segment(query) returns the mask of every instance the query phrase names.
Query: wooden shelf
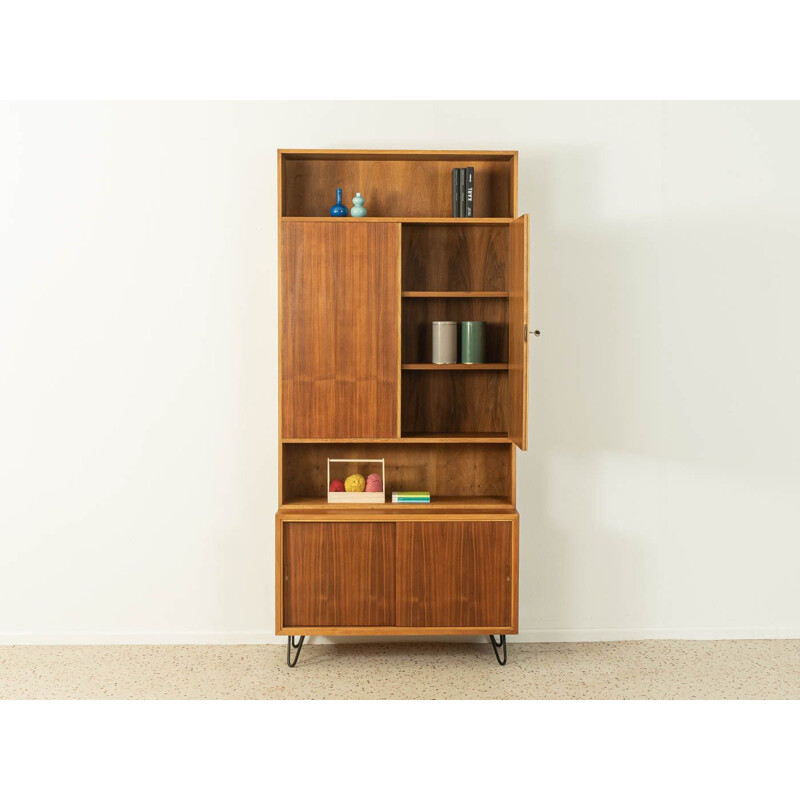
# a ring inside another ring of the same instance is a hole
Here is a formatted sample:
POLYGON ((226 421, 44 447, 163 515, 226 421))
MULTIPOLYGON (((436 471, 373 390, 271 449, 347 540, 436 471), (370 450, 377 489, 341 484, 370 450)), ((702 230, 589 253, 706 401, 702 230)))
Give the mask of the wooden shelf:
POLYGON ((507 217, 460 218, 456 217, 387 217, 369 216, 365 217, 297 216, 283 216, 280 221, 287 222, 329 222, 338 224, 345 223, 361 224, 370 223, 389 223, 437 225, 507 225, 513 222, 515 218, 507 217))
POLYGON ((496 433, 492 432, 458 433, 444 433, 440 432, 420 433, 416 432, 412 434, 402 434, 401 442, 436 443, 505 443, 510 442, 507 432, 496 433))
POLYGON ((486 444, 511 443, 505 433, 485 433, 465 434, 454 433, 450 434, 429 434, 402 436, 402 438, 363 438, 359 439, 339 438, 282 438, 282 443, 287 445, 300 444, 345 444, 357 446, 364 444, 429 444, 433 442, 444 444, 486 444))
POLYGON ((283 511, 306 510, 327 510, 349 512, 362 509, 387 511, 408 512, 420 511, 455 510, 463 509, 469 511, 474 511, 479 509, 498 510, 510 510, 514 508, 508 497, 492 496, 470 496, 466 497, 448 496, 433 496, 430 503, 391 503, 391 494, 387 491, 387 502, 383 504, 337 504, 329 503, 326 498, 312 497, 294 499, 284 503, 279 509, 283 511))
POLYGON ((400 295, 404 298, 414 299, 435 298, 445 299, 456 298, 497 299, 507 299, 510 293, 503 291, 403 291, 400 295))
POLYGON ((430 370, 440 371, 444 370, 467 371, 479 371, 483 370, 508 371, 508 363, 491 363, 469 364, 460 363, 448 364, 424 363, 409 363, 401 365, 403 370, 415 370, 417 371, 430 370))

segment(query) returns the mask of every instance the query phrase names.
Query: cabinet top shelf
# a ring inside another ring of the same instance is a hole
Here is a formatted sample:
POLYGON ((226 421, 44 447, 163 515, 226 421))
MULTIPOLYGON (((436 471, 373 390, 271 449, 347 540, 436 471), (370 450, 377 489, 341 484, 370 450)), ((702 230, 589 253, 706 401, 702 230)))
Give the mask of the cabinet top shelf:
POLYGON ((480 161, 510 161, 518 156, 518 151, 482 150, 368 150, 346 149, 280 149, 277 154, 285 160, 360 160, 377 161, 381 160, 402 161, 449 161, 463 159, 472 159, 480 161))
POLYGON ((424 433, 391 438, 307 438, 287 437, 281 438, 281 443, 285 445, 310 444, 450 444, 507 444, 511 442, 506 433, 479 432, 475 433, 437 433, 424 433))
POLYGON ((319 223, 326 222, 338 224, 347 223, 354 224, 377 223, 427 224, 456 225, 507 225, 515 221, 513 217, 430 217, 374 216, 360 217, 304 216, 281 216, 281 222, 314 222, 319 223))

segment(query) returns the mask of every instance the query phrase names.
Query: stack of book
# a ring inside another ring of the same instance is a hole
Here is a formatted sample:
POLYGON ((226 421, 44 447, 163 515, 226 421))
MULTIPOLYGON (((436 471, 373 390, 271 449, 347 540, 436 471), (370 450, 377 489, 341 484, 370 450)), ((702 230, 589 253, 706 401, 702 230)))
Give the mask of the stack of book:
POLYGON ((430 496, 429 492, 392 492, 392 503, 430 503, 430 496))
POLYGON ((452 197, 453 217, 473 217, 474 185, 474 167, 466 167, 452 169, 452 197))

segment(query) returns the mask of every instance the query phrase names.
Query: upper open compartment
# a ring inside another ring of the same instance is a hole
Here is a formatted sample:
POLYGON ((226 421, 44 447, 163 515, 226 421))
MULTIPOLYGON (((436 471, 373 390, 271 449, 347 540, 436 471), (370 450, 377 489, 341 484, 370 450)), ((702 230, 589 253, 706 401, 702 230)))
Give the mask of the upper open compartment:
POLYGON ((329 217, 329 209, 334 204, 336 188, 343 189, 343 203, 349 207, 357 191, 364 196, 369 218, 452 218, 452 169, 459 167, 475 167, 474 219, 493 218, 508 218, 516 216, 516 198, 515 194, 517 155, 514 151, 360 151, 329 150, 323 151, 279 150, 280 217, 329 217))

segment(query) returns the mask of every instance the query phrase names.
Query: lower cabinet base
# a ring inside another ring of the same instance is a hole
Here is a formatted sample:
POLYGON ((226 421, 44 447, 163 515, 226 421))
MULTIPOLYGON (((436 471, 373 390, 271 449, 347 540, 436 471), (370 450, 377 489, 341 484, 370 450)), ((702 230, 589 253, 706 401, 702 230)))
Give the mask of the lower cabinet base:
POLYGON ((504 634, 518 634, 517 628, 505 627, 401 627, 393 626, 371 627, 321 627, 294 626, 277 629, 276 635, 297 636, 349 636, 466 636, 504 634))
POLYGON ((518 633, 518 517, 516 513, 500 515, 464 514, 401 516, 385 511, 379 516, 365 512, 342 515, 278 515, 276 534, 276 634, 291 636, 372 636, 500 635, 518 633))
MULTIPOLYGON (((287 636, 287 652, 286 659, 288 667, 292 668, 296 666, 305 639, 305 635, 300 635, 296 642, 294 635, 287 636)), ((505 634, 500 634, 496 642, 494 635, 490 634, 488 638, 494 652, 495 658, 500 666, 504 666, 507 662, 507 642, 505 634)))
POLYGON ((518 633, 518 514, 427 514, 421 511, 411 519, 406 513, 355 511, 350 514, 278 514, 276 521, 276 634, 287 636, 287 666, 295 667, 307 636, 482 636, 488 638, 498 663, 505 666, 507 653, 506 635, 518 633))

